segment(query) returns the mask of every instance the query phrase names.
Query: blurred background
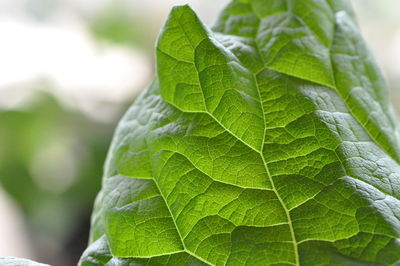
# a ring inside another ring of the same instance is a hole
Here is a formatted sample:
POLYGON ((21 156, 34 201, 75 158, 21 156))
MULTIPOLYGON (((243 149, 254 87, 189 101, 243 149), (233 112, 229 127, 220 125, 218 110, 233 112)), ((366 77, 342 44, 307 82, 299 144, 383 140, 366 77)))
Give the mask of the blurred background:
MULTIPOLYGON (((151 81, 154 70, 154 41, 171 7, 176 4, 190 3, 206 24, 212 24, 227 0, 42 0, 0 0, 0 233, 0 256, 18 256, 60 266, 76 264, 87 243, 90 216, 93 200, 100 187, 103 162, 116 124, 123 113, 137 95, 151 81)), ((384 71, 392 91, 391 97, 396 108, 400 111, 400 0, 351 0, 364 35, 384 71)))

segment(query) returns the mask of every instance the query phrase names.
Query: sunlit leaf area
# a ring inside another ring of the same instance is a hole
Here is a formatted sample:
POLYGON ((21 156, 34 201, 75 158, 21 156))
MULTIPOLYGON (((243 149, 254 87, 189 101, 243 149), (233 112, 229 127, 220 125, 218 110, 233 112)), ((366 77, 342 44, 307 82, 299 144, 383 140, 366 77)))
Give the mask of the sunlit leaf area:
MULTIPOLYGON (((355 13, 343 18, 343 39, 332 49, 341 54, 349 42, 359 43, 358 34, 363 36, 371 53, 358 47, 346 55, 374 56, 383 76, 378 80, 374 67, 361 72, 378 85, 379 110, 365 97, 357 102, 343 89, 349 84, 339 78, 361 70, 338 61, 325 69, 319 68, 325 55, 313 44, 303 43, 288 53, 280 52, 272 63, 256 56, 251 43, 245 42, 243 51, 234 47, 248 37, 250 26, 244 30, 232 22, 235 16, 273 12, 273 5, 246 12, 246 0, 104 0, 100 1, 58 0, 0 0, 0 258, 0 265, 33 265, 27 259, 51 265, 86 265, 130 265, 266 265, 281 263, 313 265, 353 265, 335 254, 330 257, 323 257, 335 248, 350 256, 355 264, 359 256, 389 266, 396 258, 395 224, 382 222, 399 215, 398 209, 386 217, 378 207, 365 207, 367 202, 379 201, 383 194, 399 199, 399 187, 387 186, 395 171, 400 157, 391 119, 390 101, 395 112, 400 112, 400 2, 396 0, 349 0, 355 13), (342 184, 331 190, 326 188, 319 199, 316 195, 326 183, 303 180, 297 184, 274 182, 274 176, 311 175, 316 168, 339 175, 339 160, 347 175, 357 176, 353 181, 354 191, 342 184), (310 73, 287 65, 300 61, 295 52, 309 44, 307 55, 319 55, 310 73), (355 150, 373 162, 383 161, 380 169, 373 171, 365 164, 348 159, 358 156, 348 153, 355 150), (335 137, 322 127, 323 119, 342 125, 346 136, 335 137), (351 135, 360 143, 374 142, 378 148, 364 147, 336 149, 351 135), (244 254, 245 245, 269 234, 272 243, 258 243, 260 253, 244 254), (306 212, 325 212, 327 219, 316 222, 321 228, 309 226, 312 220, 301 222, 306 212), (134 202, 146 201, 145 208, 124 214, 124 198, 134 202), (340 116, 319 118, 305 116, 313 110, 343 114, 343 123, 338 122, 340 116), (362 190, 366 176, 363 168, 384 181, 368 185, 375 188, 362 190), (332 213, 322 207, 340 205, 341 196, 348 201, 348 209, 332 213), (233 84, 240 87, 242 98, 232 96, 224 89, 233 84), (318 203, 333 197, 332 205, 305 204, 306 200, 315 196, 318 203), (132 227, 129 219, 135 220, 137 212, 139 219, 158 220, 132 227), (208 97, 200 97, 197 86, 213 88, 208 97), (352 220, 347 214, 361 207, 369 209, 352 220), (274 89, 285 86, 297 88, 278 96, 274 89), (177 64, 176 59, 195 65, 197 70, 177 64), (290 106, 289 115, 281 116, 283 106, 290 106), (238 4, 220 15, 223 9, 231 2, 238 4), (253 98, 265 103, 260 109, 254 105, 253 98), (361 30, 355 30, 345 23, 347 19, 361 30), (321 257, 306 255, 320 249, 321 257), (331 72, 343 73, 333 81, 331 72), (280 132, 279 127, 290 127, 292 131, 280 132), (203 209, 196 208, 196 201, 203 201, 203 209), (383 86, 391 89, 388 93, 379 90, 383 86), (227 245, 240 247, 228 252, 227 245), (338 87, 337 96, 328 91, 338 87), (325 106, 315 94, 323 95, 325 106), (191 7, 172 8, 186 3, 191 7), (314 140, 307 138, 319 131, 314 140), (334 150, 338 160, 330 158, 334 150), (178 201, 188 205, 180 209, 178 201), (261 208, 269 205, 269 214, 261 208), (359 123, 367 116, 369 123, 359 123), (298 244, 291 243, 296 235, 298 244), (181 46, 175 50, 177 39, 181 46), (333 110, 328 101, 336 104, 333 110), (137 259, 118 259, 131 256, 137 259), (343 227, 335 231, 337 223, 343 227)), ((335 43, 328 32, 321 30, 331 18, 322 14, 319 21, 309 22, 309 16, 298 13, 304 23, 317 26, 314 33, 322 43, 335 43)), ((289 37, 281 35, 280 39, 290 42, 289 37)), ((265 53, 275 53, 268 46, 265 53)), ((255 34, 252 38, 269 38, 255 34)))

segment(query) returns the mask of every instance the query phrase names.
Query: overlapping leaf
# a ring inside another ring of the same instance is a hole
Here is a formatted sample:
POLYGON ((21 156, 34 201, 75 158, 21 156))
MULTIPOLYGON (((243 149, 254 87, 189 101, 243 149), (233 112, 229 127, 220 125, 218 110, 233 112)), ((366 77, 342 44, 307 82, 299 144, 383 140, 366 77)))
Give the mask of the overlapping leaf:
POLYGON ((5 266, 51 266, 47 264, 38 263, 27 259, 23 259, 14 257, 0 257, 0 265, 5 266))
POLYGON ((387 265, 400 263, 400 152, 398 126, 391 109, 385 83, 360 36, 351 11, 343 0, 234 0, 223 12, 213 31, 204 26, 188 6, 174 7, 159 38, 157 48, 157 78, 135 103, 119 124, 106 164, 103 187, 98 197, 93 217, 91 245, 82 257, 82 265, 197 265, 371 265, 387 265))

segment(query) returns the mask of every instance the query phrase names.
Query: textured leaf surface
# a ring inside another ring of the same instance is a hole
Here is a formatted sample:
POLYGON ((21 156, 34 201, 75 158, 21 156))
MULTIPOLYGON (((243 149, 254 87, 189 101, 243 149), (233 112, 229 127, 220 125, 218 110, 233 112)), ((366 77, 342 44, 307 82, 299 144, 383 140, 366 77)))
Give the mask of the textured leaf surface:
POLYGON ((49 266, 48 264, 44 264, 35 262, 27 259, 24 259, 12 257, 0 257, 0 265, 5 266, 49 266))
POLYGON ((129 110, 118 126, 106 164, 103 187, 96 201, 92 224, 91 245, 82 257, 81 264, 144 265, 389 265, 400 263, 400 152, 398 126, 389 103, 386 85, 360 35, 351 10, 343 0, 235 0, 225 9, 213 30, 206 27, 187 5, 173 9, 160 35, 157 46, 157 78, 129 110))

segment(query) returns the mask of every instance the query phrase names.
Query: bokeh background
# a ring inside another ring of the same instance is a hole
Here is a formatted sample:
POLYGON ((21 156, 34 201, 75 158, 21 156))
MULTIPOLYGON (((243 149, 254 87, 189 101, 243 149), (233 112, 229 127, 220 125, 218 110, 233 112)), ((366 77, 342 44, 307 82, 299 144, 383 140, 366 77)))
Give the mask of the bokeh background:
MULTIPOLYGON (((60 266, 76 264, 87 242, 92 203, 101 183, 102 165, 117 122, 127 107, 152 78, 154 70, 154 41, 171 7, 176 4, 190 3, 206 24, 212 24, 227 0, 13 0, 0 0, 0 226, 0 256, 18 256, 60 266)), ((385 74, 392 91, 391 98, 397 110, 400 111, 400 0, 351 0, 357 14, 362 31, 385 74)))

